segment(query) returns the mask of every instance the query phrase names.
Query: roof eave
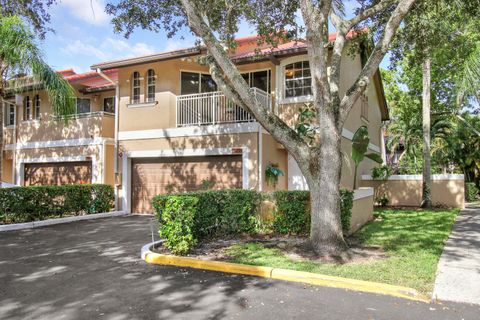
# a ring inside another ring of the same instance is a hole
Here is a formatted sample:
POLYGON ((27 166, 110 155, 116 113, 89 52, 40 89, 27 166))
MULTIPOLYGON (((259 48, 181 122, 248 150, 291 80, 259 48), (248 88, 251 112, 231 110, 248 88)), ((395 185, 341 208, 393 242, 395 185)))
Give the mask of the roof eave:
POLYGON ((91 65, 91 69, 94 70, 100 69, 101 70, 105 70, 117 68, 133 66, 151 62, 155 62, 196 55, 201 54, 204 49, 197 47, 192 48, 184 49, 162 53, 146 56, 139 57, 119 60, 91 65))

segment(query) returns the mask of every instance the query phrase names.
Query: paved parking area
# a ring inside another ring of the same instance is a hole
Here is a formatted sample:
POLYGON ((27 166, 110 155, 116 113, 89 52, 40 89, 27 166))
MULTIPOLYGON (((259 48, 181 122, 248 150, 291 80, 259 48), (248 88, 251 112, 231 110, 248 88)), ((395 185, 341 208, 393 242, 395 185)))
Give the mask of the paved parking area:
POLYGON ((148 265, 139 258, 140 249, 142 245, 151 241, 151 218, 143 216, 128 216, 89 221, 83 221, 35 229, 0 233, 0 319, 194 319, 358 319, 478 319, 480 307, 461 304, 427 304, 390 297, 330 288, 318 287, 259 278, 163 266, 148 265))

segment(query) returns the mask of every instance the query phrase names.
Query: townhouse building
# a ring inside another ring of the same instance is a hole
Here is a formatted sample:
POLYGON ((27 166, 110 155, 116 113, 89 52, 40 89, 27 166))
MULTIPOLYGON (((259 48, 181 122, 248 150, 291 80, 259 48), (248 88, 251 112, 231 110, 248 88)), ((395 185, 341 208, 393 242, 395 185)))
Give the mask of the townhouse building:
MULTIPOLYGON (((295 161, 281 145, 247 112, 227 99, 219 90, 209 74, 208 67, 198 64, 198 58, 206 53, 201 46, 144 56, 101 63, 91 66, 100 74, 117 70, 116 152, 115 167, 119 206, 129 212, 152 212, 150 201, 156 194, 196 190, 206 186, 210 188, 241 188, 268 191, 274 189, 304 190, 308 187, 295 161), (283 171, 276 186, 268 183, 264 173, 270 165, 283 171)), ((306 46, 302 41, 292 41, 280 44, 277 48, 258 45, 257 36, 237 39, 238 46, 231 57, 258 99, 293 127, 298 119, 299 108, 312 99, 310 70, 306 46)), ((376 164, 370 160, 365 160, 360 166, 357 177, 353 177, 354 167, 350 157, 353 133, 362 125, 368 126, 371 141, 369 149, 382 154, 383 144, 381 125, 383 120, 388 119, 388 113, 379 72, 374 77, 365 94, 356 104, 346 121, 343 133, 342 149, 345 156, 341 181, 342 187, 353 188, 353 179, 358 179, 376 164)), ((345 92, 362 69, 362 54, 350 55, 345 49, 341 72, 341 92, 345 92)))
MULTIPOLYGON (((239 188, 269 191, 274 189, 305 190, 307 185, 293 157, 247 112, 227 99, 212 79, 206 66, 199 64, 198 58, 205 54, 205 48, 196 46, 157 54, 99 63, 92 66, 92 72, 77 74, 72 70, 59 71, 61 75, 73 85, 77 95, 77 112, 68 122, 52 117, 47 95, 41 90, 26 89, 5 102, 3 177, 4 182, 20 185, 83 183, 107 183, 115 186, 118 209, 136 213, 152 213, 150 201, 156 194, 204 189, 239 188), (266 178, 266 169, 273 166, 283 172, 274 186, 266 178)), ((274 48, 259 44, 256 36, 237 39, 238 46, 231 56, 259 101, 293 127, 298 121, 299 108, 312 101, 311 76, 306 45, 301 40, 285 42, 274 48)), ((341 181, 342 187, 353 189, 353 181, 370 172, 375 163, 367 158, 360 166, 357 177, 353 177, 354 167, 351 157, 351 140, 355 131, 364 124, 368 127, 370 138, 369 150, 383 154, 382 121, 389 118, 380 75, 377 71, 362 98, 357 101, 347 120, 343 131, 342 150, 345 156, 341 181)), ((363 64, 361 52, 353 56, 346 48, 341 69, 341 93, 345 92, 360 72, 363 64)))
MULTIPOLYGON (((81 183, 113 183, 114 176, 113 163, 114 156, 115 86, 95 72, 76 74, 72 69, 59 71, 59 74, 70 83, 75 90, 77 107, 76 113, 67 120, 53 116, 47 93, 39 86, 26 86, 18 93, 5 100, 4 107, 4 147, 2 180, 8 184, 21 185, 47 185, 81 183)), ((105 73, 112 79, 117 79, 115 69, 105 73)))

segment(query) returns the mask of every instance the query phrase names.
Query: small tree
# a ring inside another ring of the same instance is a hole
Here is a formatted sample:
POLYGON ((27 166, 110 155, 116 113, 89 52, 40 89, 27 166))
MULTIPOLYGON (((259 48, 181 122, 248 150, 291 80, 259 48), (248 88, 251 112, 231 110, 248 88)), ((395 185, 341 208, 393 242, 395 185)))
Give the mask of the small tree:
MULTIPOLYGON (((67 115, 75 112, 75 94, 74 90, 67 81, 66 81, 46 64, 43 60, 34 35, 21 19, 16 16, 0 17, 0 107, 0 124, 2 124, 2 130, 0 130, 0 164, 3 164, 3 102, 8 90, 12 94, 21 89, 26 84, 36 84, 46 90, 54 113, 58 115, 67 115), (32 75, 22 80, 15 77, 19 74, 28 74, 32 75)), ((0 165, 0 184, 2 180, 2 165, 0 165)))
POLYGON ((116 15, 113 21, 116 31, 123 32, 128 36, 137 26, 158 32, 163 27, 171 36, 181 28, 188 25, 195 35, 201 39, 208 52, 205 62, 209 65, 212 77, 227 97, 251 113, 256 119, 296 160, 308 184, 311 194, 311 223, 310 240, 317 253, 336 253, 346 248, 340 220, 340 201, 341 149, 342 129, 349 113, 370 82, 391 43, 400 24, 416 0, 361 0, 355 16, 348 18, 344 15, 344 0, 307 0, 291 1, 277 0, 229 1, 181 0, 155 1, 122 0, 107 5, 107 12, 116 15), (234 36, 242 19, 255 28, 261 42, 276 45, 301 28, 305 30, 305 38, 312 77, 313 106, 315 114, 316 139, 311 145, 272 111, 257 100, 229 55, 230 50, 235 48, 234 36), (378 38, 366 60, 362 70, 346 93, 340 93, 340 70, 344 50, 353 40, 348 35, 359 35, 358 29, 366 27, 376 27, 378 38), (336 36, 335 41, 329 42, 329 22, 335 27, 336 36), (299 25, 297 16, 300 11, 303 22, 299 25))
POLYGON ((375 153, 367 153, 370 141, 368 133, 368 128, 365 126, 360 126, 355 133, 352 139, 352 153, 351 155, 354 162, 354 180, 353 189, 355 190, 357 185, 356 180, 357 182, 357 172, 359 164, 363 161, 365 157, 366 157, 382 165, 383 160, 379 154, 375 153))

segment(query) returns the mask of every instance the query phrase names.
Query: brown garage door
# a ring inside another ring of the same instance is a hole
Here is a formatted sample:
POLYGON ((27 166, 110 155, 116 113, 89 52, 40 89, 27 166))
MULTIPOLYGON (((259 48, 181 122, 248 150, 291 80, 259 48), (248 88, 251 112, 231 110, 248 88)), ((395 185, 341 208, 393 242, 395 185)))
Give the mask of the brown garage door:
POLYGON ((70 184, 91 183, 92 177, 92 166, 90 161, 84 161, 82 162, 70 162, 48 163, 39 163, 25 164, 24 176, 25 186, 38 185, 59 185, 70 184))
POLYGON ((212 189, 242 188, 242 160, 241 155, 230 155, 225 156, 184 157, 151 159, 135 159, 132 163, 132 192, 131 196, 132 204, 132 212, 139 213, 152 213, 151 199, 156 195, 174 191, 174 192, 193 191, 201 188, 203 181, 207 181, 212 189))

